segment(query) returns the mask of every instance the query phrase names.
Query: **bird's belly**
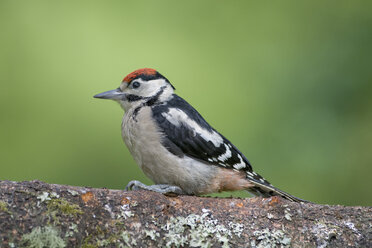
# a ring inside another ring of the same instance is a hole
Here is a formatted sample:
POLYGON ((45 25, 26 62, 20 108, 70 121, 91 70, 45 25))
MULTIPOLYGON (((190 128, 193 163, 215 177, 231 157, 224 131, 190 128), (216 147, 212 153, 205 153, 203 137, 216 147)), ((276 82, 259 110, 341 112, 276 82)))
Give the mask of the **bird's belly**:
POLYGON ((157 184, 166 184, 179 186, 186 192, 190 194, 197 194, 204 193, 204 189, 209 187, 211 179, 215 174, 214 166, 205 164, 201 162, 185 156, 182 158, 176 156, 168 151, 161 143, 161 134, 154 123, 151 118, 146 117, 150 115, 145 111, 151 111, 144 108, 137 114, 136 118, 129 118, 125 116, 123 117, 122 133, 123 139, 134 159, 145 174, 148 177, 157 184))

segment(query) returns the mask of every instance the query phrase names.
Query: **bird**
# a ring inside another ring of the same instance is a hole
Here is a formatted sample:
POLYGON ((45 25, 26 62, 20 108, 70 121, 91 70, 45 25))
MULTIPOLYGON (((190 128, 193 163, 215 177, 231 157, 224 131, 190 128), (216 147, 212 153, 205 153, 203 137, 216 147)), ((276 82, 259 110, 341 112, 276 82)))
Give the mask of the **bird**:
POLYGON ((156 70, 151 68, 143 68, 134 71, 124 77, 118 88, 95 95, 94 98, 109 99, 118 102, 124 111, 121 127, 121 131, 123 140, 134 159, 145 175, 153 181, 155 185, 146 185, 139 181, 135 180, 129 182, 124 190, 148 190, 170 195, 202 195, 226 191, 245 190, 254 195, 263 197, 280 196, 290 201, 297 202, 308 202, 304 200, 291 195, 275 187, 252 169, 252 165, 239 149, 208 123, 197 110, 186 101, 175 93, 175 88, 170 81, 156 70))

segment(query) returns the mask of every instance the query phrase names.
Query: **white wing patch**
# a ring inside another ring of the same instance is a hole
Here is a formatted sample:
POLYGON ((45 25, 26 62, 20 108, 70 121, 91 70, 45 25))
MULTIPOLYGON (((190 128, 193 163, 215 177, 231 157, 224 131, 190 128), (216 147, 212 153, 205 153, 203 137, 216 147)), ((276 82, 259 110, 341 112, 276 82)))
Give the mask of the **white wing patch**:
POLYGON ((239 170, 246 167, 246 165, 243 160, 241 156, 239 155, 241 154, 238 154, 239 160, 240 158, 240 163, 234 164, 233 167, 234 168, 238 170, 239 170))
POLYGON ((203 128, 199 125, 193 120, 188 117, 182 110, 175 108, 169 108, 169 111, 167 112, 162 113, 163 117, 164 117, 171 123, 176 126, 180 126, 182 124, 186 125, 192 129, 199 135, 204 139, 213 143, 215 147, 219 147, 223 142, 222 138, 219 134, 214 131, 210 132, 210 131, 203 128))
POLYGON ((226 152, 223 154, 219 156, 218 155, 218 160, 223 161, 225 161, 229 159, 232 155, 230 148, 225 144, 224 145, 226 149, 226 152))

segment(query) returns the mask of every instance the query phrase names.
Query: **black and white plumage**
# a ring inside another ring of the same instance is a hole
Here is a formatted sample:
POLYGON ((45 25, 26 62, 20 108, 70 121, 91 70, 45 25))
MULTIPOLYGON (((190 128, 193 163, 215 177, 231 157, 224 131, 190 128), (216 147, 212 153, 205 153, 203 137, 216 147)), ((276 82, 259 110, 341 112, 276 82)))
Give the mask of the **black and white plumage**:
MULTIPOLYGON (((172 153, 180 157, 187 156, 224 168, 240 170, 252 172, 252 168, 249 162, 246 158, 232 143, 210 126, 198 112, 182 98, 174 94, 172 99, 165 103, 152 106, 153 117, 156 121, 159 127, 164 134, 162 142, 165 147, 172 153)), ((247 176, 257 180, 262 180, 262 182, 268 182, 256 174, 251 173, 247 176)))
POLYGON ((146 68, 132 72, 126 76, 118 89, 96 95, 97 98, 112 99, 118 101, 125 111, 122 126, 122 135, 125 143, 136 161, 147 176, 158 185, 147 186, 137 181, 132 181, 127 187, 132 188, 143 188, 164 193, 196 194, 196 195, 222 191, 245 189, 254 194, 266 197, 275 195, 279 195, 292 201, 304 201, 274 187, 265 179, 253 171, 249 162, 243 154, 226 138, 210 126, 198 112, 183 99, 174 93, 174 88, 168 80, 155 70, 146 68))

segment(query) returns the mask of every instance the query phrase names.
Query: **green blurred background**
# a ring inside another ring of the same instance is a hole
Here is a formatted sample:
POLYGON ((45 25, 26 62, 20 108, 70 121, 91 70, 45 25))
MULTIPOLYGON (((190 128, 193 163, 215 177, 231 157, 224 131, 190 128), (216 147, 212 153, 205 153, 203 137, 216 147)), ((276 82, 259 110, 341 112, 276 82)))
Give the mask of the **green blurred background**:
POLYGON ((2 1, 0 5, 1 48, 0 67, 1 82, 0 95, 0 179, 19 181, 37 179, 53 183, 122 189, 130 179, 137 179, 150 184, 131 157, 121 139, 120 126, 123 112, 115 102, 92 99, 94 94, 116 88, 125 75, 136 69, 146 67, 156 68, 174 84, 178 93, 192 104, 213 126, 227 137, 248 157, 256 171, 263 175, 276 186, 299 197, 320 203, 356 205, 372 205, 372 68, 372 1, 314 1, 306 2, 290 1, 103 1, 2 1))

